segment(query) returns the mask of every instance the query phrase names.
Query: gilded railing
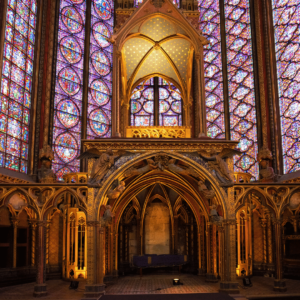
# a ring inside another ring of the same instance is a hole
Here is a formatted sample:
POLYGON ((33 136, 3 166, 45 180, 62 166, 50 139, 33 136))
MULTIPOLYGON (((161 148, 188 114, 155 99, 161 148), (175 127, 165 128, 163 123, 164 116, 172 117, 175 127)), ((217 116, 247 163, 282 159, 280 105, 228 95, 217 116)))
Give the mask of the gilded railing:
POLYGON ((187 126, 166 127, 160 126, 139 127, 133 126, 131 126, 126 128, 126 137, 129 138, 191 138, 191 127, 187 126))

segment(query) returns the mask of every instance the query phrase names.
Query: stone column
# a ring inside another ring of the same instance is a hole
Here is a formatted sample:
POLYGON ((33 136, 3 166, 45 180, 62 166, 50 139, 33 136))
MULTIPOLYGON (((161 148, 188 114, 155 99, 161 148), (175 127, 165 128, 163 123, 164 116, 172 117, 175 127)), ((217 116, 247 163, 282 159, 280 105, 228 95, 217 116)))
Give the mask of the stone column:
POLYGON ((36 284, 34 287, 34 291, 33 296, 36 297, 42 297, 47 295, 47 286, 45 282, 46 280, 46 273, 45 256, 46 240, 45 238, 47 225, 47 221, 39 221, 37 224, 37 256, 36 265, 37 269, 36 280, 36 284))
POLYGON ((205 86, 204 79, 203 50, 200 54, 195 54, 195 72, 197 75, 197 81, 198 99, 194 100, 197 101, 198 105, 196 106, 199 111, 195 113, 198 114, 199 118, 199 133, 198 137, 206 136, 206 117, 205 96, 205 86))
POLYGON ((283 279, 282 258, 283 260, 282 253, 282 241, 281 224, 281 220, 277 218, 274 222, 275 243, 276 249, 275 255, 276 257, 275 265, 276 269, 274 284, 274 291, 278 291, 283 292, 287 291, 286 283, 283 279))
POLYGON ((99 247, 98 252, 99 256, 98 263, 98 284, 101 286, 103 286, 103 295, 105 292, 105 286, 103 282, 104 280, 104 246, 105 248, 104 241, 104 228, 99 227, 99 247))
POLYGON ((31 266, 34 267, 35 265, 36 246, 36 230, 37 226, 36 222, 32 222, 30 223, 31 225, 32 234, 31 237, 31 266))
POLYGON ((210 223, 208 223, 207 232, 207 255, 208 259, 207 268, 206 281, 209 282, 218 282, 218 280, 215 274, 216 264, 216 225, 214 225, 210 223))
POLYGON ((119 98, 119 90, 120 70, 120 58, 121 54, 118 50, 116 45, 114 43, 113 48, 113 72, 112 76, 113 76, 112 107, 112 137, 120 137, 119 120, 120 117, 119 112, 120 99, 119 98))
POLYGON ((224 265, 224 232, 224 228, 223 226, 219 226, 218 229, 219 247, 219 275, 221 279, 222 282, 224 278, 224 270, 225 272, 224 265))
POLYGON ((16 268, 17 264, 17 232, 19 220, 14 218, 13 220, 12 218, 13 230, 13 268, 16 268))
POLYGON ((100 231, 100 225, 98 221, 88 221, 87 224, 87 280, 85 288, 84 297, 83 299, 95 300, 100 298, 105 292, 105 287, 103 283, 103 242, 102 244, 103 238, 104 230, 100 231))
POLYGON ((275 270, 273 260, 273 247, 272 230, 272 225, 271 218, 269 215, 267 225, 268 244, 268 266, 267 264, 268 271, 273 272, 275 270))
POLYGON ((236 232, 235 234, 236 226, 236 219, 223 220, 224 232, 224 265, 223 263, 224 269, 224 275, 220 284, 220 292, 231 294, 239 294, 238 282, 236 280, 236 232))
POLYGON ((46 229, 46 267, 50 266, 49 265, 49 245, 50 229, 50 224, 48 221, 46 229))
POLYGON ((266 269, 267 261, 267 245, 266 228, 266 221, 268 220, 264 219, 261 219, 261 223, 263 234, 263 266, 264 270, 266 269))
POLYGON ((174 254, 178 254, 178 215, 177 215, 175 216, 174 217, 174 254))
POLYGON ((137 248, 137 254, 140 255, 141 253, 141 243, 140 228, 140 217, 136 217, 137 225, 136 232, 137 248))

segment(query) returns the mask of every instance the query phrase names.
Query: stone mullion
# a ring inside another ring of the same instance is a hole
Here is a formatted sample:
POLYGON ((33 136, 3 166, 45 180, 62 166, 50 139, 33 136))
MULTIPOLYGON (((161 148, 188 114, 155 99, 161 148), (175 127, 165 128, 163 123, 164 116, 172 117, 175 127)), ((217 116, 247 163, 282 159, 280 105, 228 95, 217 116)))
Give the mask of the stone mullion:
POLYGON ((229 100, 228 73, 227 60, 227 55, 226 32, 225 21, 224 0, 219 0, 220 14, 220 20, 221 38, 221 42, 222 64, 223 86, 224 107, 225 121, 225 134, 226 140, 230 140, 231 139, 230 130, 230 121, 229 100))
MULTIPOLYGON (((91 24, 91 4, 92 0, 86 0, 86 14, 85 35, 85 39, 84 48, 85 46, 84 55, 84 61, 83 66, 84 64, 83 75, 83 84, 82 105, 82 129, 81 135, 82 139, 86 139, 87 137, 87 121, 88 103, 88 99, 89 77, 89 72, 90 50, 90 46, 91 24)), ((80 150, 83 151, 83 149, 80 150)), ((83 161, 82 159, 81 162, 83 161)))

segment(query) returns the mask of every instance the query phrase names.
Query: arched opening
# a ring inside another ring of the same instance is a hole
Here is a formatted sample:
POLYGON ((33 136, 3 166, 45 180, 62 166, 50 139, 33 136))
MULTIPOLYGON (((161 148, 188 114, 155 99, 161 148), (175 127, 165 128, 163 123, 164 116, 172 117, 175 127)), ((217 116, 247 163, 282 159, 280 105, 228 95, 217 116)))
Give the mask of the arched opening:
POLYGON ((170 81, 165 80, 161 77, 153 77, 141 82, 135 87, 130 98, 130 126, 183 126, 183 110, 181 91, 170 81))

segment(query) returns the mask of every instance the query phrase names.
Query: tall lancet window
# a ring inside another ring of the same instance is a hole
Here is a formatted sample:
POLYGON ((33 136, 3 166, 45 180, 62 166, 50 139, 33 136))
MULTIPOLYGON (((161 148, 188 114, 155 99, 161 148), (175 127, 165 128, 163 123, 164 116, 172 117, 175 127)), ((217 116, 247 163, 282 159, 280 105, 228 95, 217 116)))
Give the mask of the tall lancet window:
POLYGON ((7 7, 5 29, 1 78, 0 99, 0 167, 4 167, 13 170, 27 173, 29 138, 30 115, 32 100, 32 89, 35 40, 37 11, 37 0, 8 0, 7 7))
POLYGON ((247 172, 252 174, 254 179, 258 177, 258 164, 256 158, 258 149, 257 142, 257 128, 254 87, 254 73, 253 66, 250 15, 250 0, 226 0, 222 1, 206 0, 199 0, 200 22, 200 27, 204 35, 210 43, 205 49, 204 53, 205 67, 205 79, 207 130, 208 136, 215 138, 230 138, 239 142, 238 148, 244 153, 241 157, 235 159, 235 163, 234 168, 236 172, 247 172), (223 7, 220 7, 220 3, 223 3, 223 7))
POLYGON ((111 104, 112 82, 112 46, 108 40, 113 32, 113 1, 105 0, 91 0, 91 8, 87 9, 87 0, 60 0, 59 23, 55 89, 53 142, 55 157, 53 166, 59 179, 66 173, 79 171, 79 162, 77 158, 80 153, 80 143, 82 138, 105 138, 111 136, 111 104), (89 59, 85 59, 85 52, 89 53, 89 59), (88 80, 84 80, 84 74, 88 74, 88 80), (90 24, 90 30, 86 29, 86 24, 90 24), (89 90, 86 96, 84 90, 89 90), (89 37, 85 32, 90 32, 89 37))
POLYGON ((300 170, 300 82, 300 8, 300 2, 288 0, 273 0, 273 16, 275 39, 275 47, 277 63, 278 88, 279 96, 279 104, 281 120, 282 149, 283 153, 283 165, 285 174, 291 172, 300 170))

